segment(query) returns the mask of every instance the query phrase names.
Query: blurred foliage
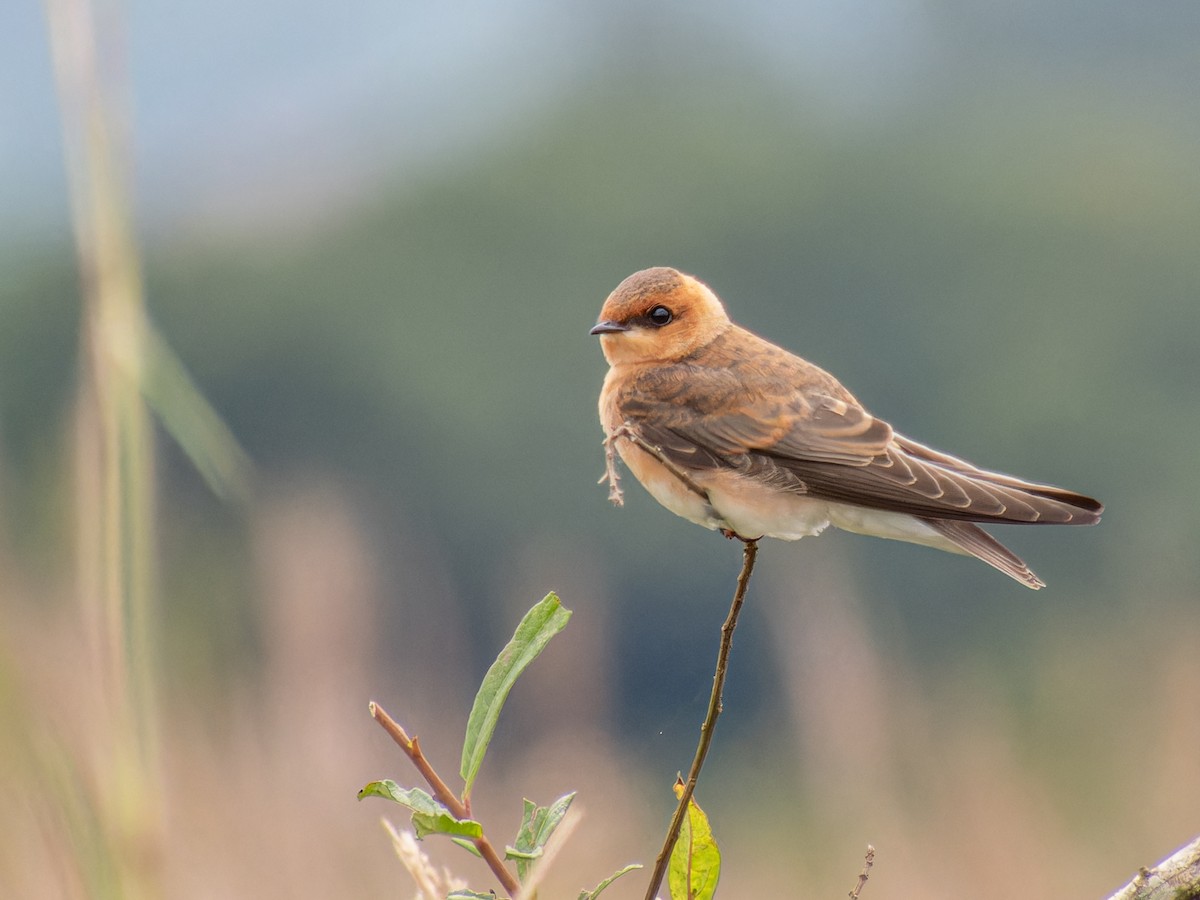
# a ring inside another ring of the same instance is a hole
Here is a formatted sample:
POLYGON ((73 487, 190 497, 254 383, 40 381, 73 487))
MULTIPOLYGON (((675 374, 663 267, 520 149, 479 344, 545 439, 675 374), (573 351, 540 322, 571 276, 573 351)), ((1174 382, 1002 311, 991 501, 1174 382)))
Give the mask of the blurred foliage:
MULTIPOLYGON (((1097 894, 1194 824, 1197 685, 1194 615, 1200 588, 1200 488, 1193 472, 1200 427, 1200 172, 1192 6, 1058 5, 925 4, 927 59, 850 111, 710 20, 712 9, 597 13, 596 49, 550 101, 485 130, 433 162, 396 158, 387 177, 322 206, 281 196, 276 212, 194 229, 145 224, 147 304, 156 327, 255 461, 258 493, 248 512, 221 506, 170 442, 162 442, 159 509, 169 761, 179 816, 171 872, 313 892, 370 894, 378 847, 355 832, 347 788, 378 770, 352 708, 381 685, 407 705, 448 704, 511 621, 508 598, 556 588, 588 624, 556 676, 509 704, 518 734, 555 770, 538 790, 593 789, 602 834, 642 846, 654 836, 637 778, 672 774, 690 749, 710 678, 709 659, 740 549, 663 511, 631 483, 624 510, 606 504, 596 399, 605 364, 588 331, 607 292, 636 268, 672 264, 711 283, 739 322, 831 370, 872 409, 915 438, 985 465, 1092 493, 1109 506, 1099 529, 1007 529, 1001 534, 1050 584, 1035 598, 975 561, 848 535, 766 546, 739 636, 705 807, 721 816, 727 884, 770 883, 782 859, 800 883, 843 890, 865 840, 887 835, 894 890, 975 879, 1001 897, 1038 882, 1044 896, 1097 894), (736 816, 784 797, 803 811, 795 831, 760 846, 759 822, 736 816), (520 719, 554 708, 575 742, 520 719), (266 778, 306 784, 304 793, 262 792, 266 778)), ((60 609, 71 591, 70 410, 78 375, 79 276, 67 243, 25 235, 20 248, 0 247, 0 576, 6 599, 0 663, 11 789, 53 778, 72 786, 104 714, 88 689, 69 680, 88 643, 60 609)), ((32 885, 74 852, 71 824, 81 812, 19 797, 43 828, 13 827, 0 877, 23 870, 32 885)), ((469 118, 450 98, 440 116, 469 118)))
MULTIPOLYGON (((384 547, 412 527, 444 549, 458 593, 487 619, 486 602, 517 548, 558 533, 596 551, 614 596, 646 622, 623 646, 626 689, 641 689, 644 661, 696 636, 671 632, 679 610, 719 606, 736 551, 660 510, 635 491, 626 510, 611 510, 594 481, 603 467, 594 404, 604 365, 588 329, 607 291, 631 271, 651 264, 673 264, 711 283, 740 322, 831 369, 874 410, 918 438, 986 465, 1095 493, 1112 510, 1095 532, 1005 532, 1050 583, 1055 603, 1086 602, 1091 610, 1122 601, 1109 586, 1140 583, 1194 595, 1200 571, 1183 537, 1200 527, 1192 472, 1200 412, 1200 265, 1195 250, 1200 204, 1192 125, 1142 97, 1095 94, 1073 78, 948 82, 877 121, 840 122, 732 52, 708 61, 641 60, 632 47, 607 76, 441 167, 399 172, 353 212, 314 210, 286 236, 149 243, 147 276, 152 316, 253 457, 269 472, 331 470, 364 493, 384 547)), ((50 254, 7 277, 0 309, 0 399, 14 520, 39 521, 53 468, 43 462, 60 435, 77 311, 71 269, 50 254)), ((844 544, 868 593, 907 607, 900 627, 922 656, 1040 622, 1027 608, 1014 617, 1008 586, 981 567, 879 542, 823 537, 844 544)), ((638 694, 650 706, 692 681, 686 672, 638 694)), ((226 529, 229 517, 214 510, 203 528, 226 529)), ((765 555, 821 553, 808 543, 765 555)))

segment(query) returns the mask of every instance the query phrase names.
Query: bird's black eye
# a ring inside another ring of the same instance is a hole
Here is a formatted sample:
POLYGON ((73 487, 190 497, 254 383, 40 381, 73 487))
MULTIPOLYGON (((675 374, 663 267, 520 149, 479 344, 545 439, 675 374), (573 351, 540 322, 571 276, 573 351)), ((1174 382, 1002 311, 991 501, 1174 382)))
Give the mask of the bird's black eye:
POLYGON ((648 313, 648 319, 651 324, 657 327, 661 327, 671 322, 673 318, 673 312, 664 306, 656 306, 648 313))

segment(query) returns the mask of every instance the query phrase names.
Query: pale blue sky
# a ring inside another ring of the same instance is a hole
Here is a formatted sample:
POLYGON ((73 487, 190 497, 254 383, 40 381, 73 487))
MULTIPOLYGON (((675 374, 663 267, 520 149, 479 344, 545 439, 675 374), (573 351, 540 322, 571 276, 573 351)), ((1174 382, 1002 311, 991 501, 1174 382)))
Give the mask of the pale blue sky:
MULTIPOLYGON (((1102 2, 928 4, 912 0, 750 0, 739 5, 718 3, 558 2, 551 0, 469 0, 455 4, 358 0, 337 4, 281 1, 184 3, 153 1, 116 7, 126 17, 128 66, 133 85, 135 167, 139 217, 147 225, 216 220, 316 208, 365 191, 380 168, 413 171, 478 149, 480 142, 503 140, 503 129, 600 73, 623 53, 664 54, 666 68, 692 45, 700 55, 731 46, 784 85, 851 123, 902 110, 907 99, 943 88, 946 80, 1005 78, 1075 67, 1081 80, 1108 79, 1112 90, 1157 97, 1196 121, 1200 65, 1189 48, 1200 38, 1200 4, 1184 0, 1150 5, 1102 2)), ((42 6, 30 0, 14 0, 0 16, 0 247, 63 233, 65 206, 59 132, 42 6)))

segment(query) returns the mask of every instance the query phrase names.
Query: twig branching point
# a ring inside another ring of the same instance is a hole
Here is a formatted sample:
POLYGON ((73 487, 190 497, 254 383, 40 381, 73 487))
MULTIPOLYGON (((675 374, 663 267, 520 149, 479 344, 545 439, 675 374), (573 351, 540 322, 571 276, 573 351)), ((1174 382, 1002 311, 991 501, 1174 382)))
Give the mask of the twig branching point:
MULTIPOLYGON (((393 739, 429 784, 435 798, 458 819, 471 819, 470 811, 437 773, 422 752, 416 737, 409 737, 401 726, 380 706, 372 700, 369 704, 369 713, 393 739)), ((503 859, 484 834, 472 841, 485 862, 510 896, 515 896, 522 890, 519 881, 505 865, 503 859)))
POLYGON ((716 721, 722 710, 722 698, 733 634, 743 605, 750 577, 754 567, 758 549, 756 540, 744 541, 742 567, 728 615, 721 629, 721 636, 714 679, 706 716, 701 726, 700 738, 686 783, 652 873, 645 900, 654 900, 665 875, 671 854, 678 837, 702 767, 711 743, 716 721))

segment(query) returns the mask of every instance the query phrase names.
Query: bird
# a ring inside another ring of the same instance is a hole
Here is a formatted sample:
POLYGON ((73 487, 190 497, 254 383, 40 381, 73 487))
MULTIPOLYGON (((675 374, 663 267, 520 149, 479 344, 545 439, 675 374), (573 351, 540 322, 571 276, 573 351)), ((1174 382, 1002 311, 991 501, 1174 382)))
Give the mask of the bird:
POLYGON ((732 322, 714 291, 696 278, 669 267, 653 267, 629 275, 609 294, 590 333, 597 336, 609 367, 599 398, 599 415, 604 430, 609 498, 618 506, 623 502, 615 456, 662 506, 685 519, 749 543, 767 536, 790 541, 822 533, 827 527, 918 544, 978 558, 1033 590, 1045 586, 1024 561, 976 523, 1091 525, 1100 521, 1103 504, 1083 494, 986 470, 905 437, 870 412, 830 373, 732 322))

